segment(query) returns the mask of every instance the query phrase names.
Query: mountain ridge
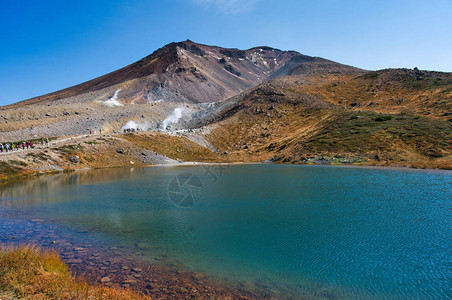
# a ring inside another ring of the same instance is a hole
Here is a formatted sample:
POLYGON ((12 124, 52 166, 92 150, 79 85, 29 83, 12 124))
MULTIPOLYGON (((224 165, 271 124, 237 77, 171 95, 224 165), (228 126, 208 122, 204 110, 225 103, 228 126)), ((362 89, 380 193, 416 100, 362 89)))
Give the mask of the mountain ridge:
MULTIPOLYGON (((332 66, 337 70, 360 73, 359 69, 323 59, 303 55, 293 50, 285 51, 267 46, 260 46, 244 50, 204 45, 187 40, 182 42, 173 42, 156 50, 148 56, 117 70, 85 82, 64 89, 11 104, 5 107, 14 107, 48 102, 93 93, 92 98, 102 101, 108 100, 116 90, 121 89, 125 104, 140 102, 162 101, 175 101, 195 103, 210 102, 219 102, 246 90, 268 79, 286 75, 285 73, 299 72, 301 65, 307 65, 313 62, 317 64, 328 61, 327 65, 316 67, 324 71, 332 66), (276 73, 281 67, 285 69, 280 75, 276 73), (293 61, 295 57, 303 57, 303 60, 293 61), (291 65, 286 66, 287 62, 292 61, 291 65)), ((314 67, 304 67, 310 70, 314 67)))

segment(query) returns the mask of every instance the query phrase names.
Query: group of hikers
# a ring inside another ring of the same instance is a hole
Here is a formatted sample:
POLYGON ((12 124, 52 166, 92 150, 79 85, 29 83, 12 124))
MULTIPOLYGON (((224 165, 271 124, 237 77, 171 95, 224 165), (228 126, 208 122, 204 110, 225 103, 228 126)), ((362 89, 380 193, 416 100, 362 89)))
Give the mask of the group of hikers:
MULTIPOLYGON (((24 141, 20 142, 12 142, 0 143, 0 153, 14 151, 29 149, 35 148, 33 141, 24 141)), ((41 145, 48 145, 50 139, 46 138, 41 138, 41 145)))
POLYGON ((128 133, 137 131, 141 130, 138 128, 134 129, 136 128, 125 128, 127 129, 123 129, 124 134, 125 133, 128 133))
MULTIPOLYGON (((94 130, 88 129, 87 130, 89 131, 89 135, 91 135, 96 134, 96 130, 92 131, 94 130)), ((99 134, 102 135, 102 129, 99 129, 99 134)))

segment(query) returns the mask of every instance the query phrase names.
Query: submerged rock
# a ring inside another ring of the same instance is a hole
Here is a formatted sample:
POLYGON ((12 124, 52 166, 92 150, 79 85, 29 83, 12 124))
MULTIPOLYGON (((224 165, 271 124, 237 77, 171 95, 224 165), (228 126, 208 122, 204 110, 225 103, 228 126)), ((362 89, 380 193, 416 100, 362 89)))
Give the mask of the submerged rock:
POLYGON ((142 242, 144 243, 137 243, 136 246, 138 248, 141 250, 147 250, 152 248, 152 245, 148 243, 142 242))

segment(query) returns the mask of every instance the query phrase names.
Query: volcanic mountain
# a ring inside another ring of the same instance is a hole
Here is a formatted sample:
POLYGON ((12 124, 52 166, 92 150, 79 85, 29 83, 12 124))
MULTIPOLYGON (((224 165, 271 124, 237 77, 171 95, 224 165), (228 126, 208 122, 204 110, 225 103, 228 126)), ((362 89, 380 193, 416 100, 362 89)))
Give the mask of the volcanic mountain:
MULTIPOLYGON (((437 72, 414 69, 391 69, 376 71, 366 71, 321 58, 306 56, 294 51, 283 51, 268 47, 257 47, 246 50, 221 48, 186 41, 167 45, 141 60, 114 72, 69 88, 0 108, 0 141, 40 140, 43 136, 58 141, 49 153, 56 165, 65 168, 81 167, 72 156, 78 156, 86 167, 119 166, 140 160, 142 164, 157 163, 155 153, 161 154, 163 162, 169 158, 173 161, 246 162, 270 161, 284 163, 364 163, 442 168, 452 168, 452 120, 450 115, 452 108, 452 73, 437 72), (119 134, 130 128, 140 129, 140 134, 119 134), (99 137, 100 128, 107 138, 99 137)), ((18 152, 21 156, 10 158, 42 171, 41 164, 26 156, 26 152, 18 152)))
POLYGON ((263 82, 267 79, 292 74, 328 73, 332 72, 359 73, 359 69, 316 57, 306 56, 294 51, 283 51, 268 47, 257 47, 246 50, 230 49, 199 44, 189 41, 168 44, 146 57, 121 69, 81 84, 11 105, 20 106, 71 98, 70 102, 100 101, 112 105, 119 105, 135 103, 172 102, 202 103, 209 102, 218 102, 236 95, 263 82), (114 101, 106 102, 114 97, 114 101))

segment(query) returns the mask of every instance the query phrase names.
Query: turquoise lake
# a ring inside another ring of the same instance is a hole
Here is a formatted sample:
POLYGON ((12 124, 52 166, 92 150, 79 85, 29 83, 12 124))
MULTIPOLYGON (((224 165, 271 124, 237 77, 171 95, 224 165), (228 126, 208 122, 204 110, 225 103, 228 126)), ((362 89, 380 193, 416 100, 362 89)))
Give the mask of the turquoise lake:
POLYGON ((323 290, 330 297, 365 299, 452 299, 452 253, 451 249, 452 171, 425 171, 333 166, 293 166, 261 164, 257 165, 171 167, 101 170, 83 173, 66 174, 8 185, 1 188, 1 212, 10 214, 19 213, 64 227, 85 229, 102 242, 126 245, 144 252, 143 260, 151 262, 159 255, 165 254, 171 263, 181 269, 204 273, 231 283, 242 283, 250 287, 266 286, 278 298, 311 296, 323 290))

